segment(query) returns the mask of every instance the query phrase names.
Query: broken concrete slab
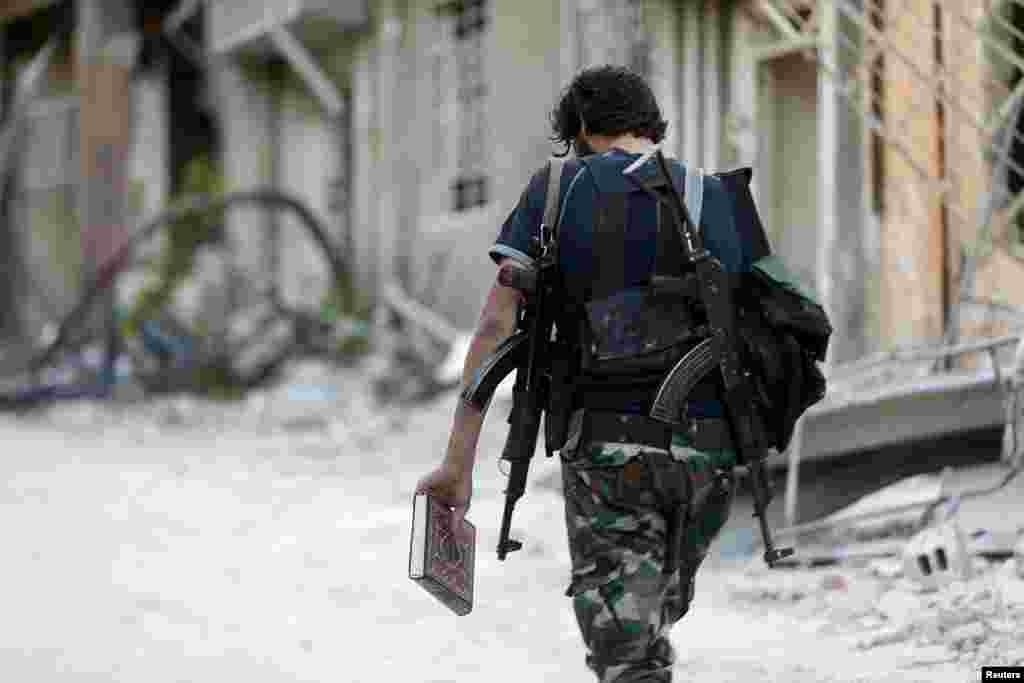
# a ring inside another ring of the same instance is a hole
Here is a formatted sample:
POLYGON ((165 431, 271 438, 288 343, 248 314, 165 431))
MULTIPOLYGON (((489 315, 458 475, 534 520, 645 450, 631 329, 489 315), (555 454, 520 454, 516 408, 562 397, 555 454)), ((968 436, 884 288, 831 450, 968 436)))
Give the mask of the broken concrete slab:
POLYGON ((1015 531, 1000 530, 992 531, 985 529, 977 529, 968 534, 967 545, 972 555, 995 561, 1008 559, 1014 556, 1014 546, 1018 542, 1019 534, 1015 531))
POLYGON ((946 645, 929 645, 921 647, 916 647, 913 652, 913 660, 912 665, 919 666, 927 666, 952 662, 958 660, 958 654, 951 651, 946 645))
POLYGON ((936 588, 959 579, 967 579, 971 576, 972 568, 966 545, 966 535, 955 519, 950 519, 940 524, 923 529, 905 544, 902 554, 904 575, 924 585, 936 588))
POLYGON ((1024 580, 1017 575, 1014 567, 1009 565, 995 572, 992 579, 994 588, 999 594, 1006 605, 1024 607, 1024 580))
POLYGON ((1015 564, 1017 576, 1024 579, 1024 536, 1022 536, 1014 548, 1015 564))
MULTIPOLYGON (((879 524, 879 520, 866 519, 861 517, 871 514, 881 514, 887 511, 904 509, 908 506, 925 506, 939 499, 943 493, 943 483, 941 474, 922 474, 906 478, 863 497, 854 503, 828 516, 826 520, 835 525, 848 524, 859 527, 866 527, 879 524)), ((918 511, 912 510, 908 513, 912 516, 918 511)))
POLYGON ((868 650, 873 648, 905 642, 911 638, 911 629, 907 626, 900 627, 888 627, 862 638, 858 639, 855 644, 855 648, 859 650, 868 650))
POLYGON ((888 557, 876 559, 869 563, 867 569, 874 575, 884 579, 893 579, 902 576, 903 572, 903 565, 900 560, 888 557))

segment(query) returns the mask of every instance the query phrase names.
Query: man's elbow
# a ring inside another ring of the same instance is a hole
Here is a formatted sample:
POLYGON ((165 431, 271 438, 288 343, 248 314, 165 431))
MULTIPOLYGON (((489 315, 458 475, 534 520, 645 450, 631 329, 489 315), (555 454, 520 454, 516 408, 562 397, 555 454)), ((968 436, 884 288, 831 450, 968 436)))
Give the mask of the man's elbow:
POLYGON ((477 327, 477 337, 484 339, 500 342, 512 334, 515 329, 518 307, 523 294, 512 288, 506 287, 497 282, 491 287, 486 301, 481 311, 477 327))

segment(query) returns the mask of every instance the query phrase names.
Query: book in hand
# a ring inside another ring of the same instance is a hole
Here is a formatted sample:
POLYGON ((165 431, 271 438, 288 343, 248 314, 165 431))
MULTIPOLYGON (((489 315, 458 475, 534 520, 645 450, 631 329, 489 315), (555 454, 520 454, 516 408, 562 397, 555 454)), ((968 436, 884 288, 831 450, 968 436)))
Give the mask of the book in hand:
POLYGON ((473 598, 476 527, 465 519, 461 529, 453 528, 451 508, 429 494, 415 494, 413 502, 412 527, 409 562, 409 578, 421 586, 457 615, 466 615, 472 610, 473 598))

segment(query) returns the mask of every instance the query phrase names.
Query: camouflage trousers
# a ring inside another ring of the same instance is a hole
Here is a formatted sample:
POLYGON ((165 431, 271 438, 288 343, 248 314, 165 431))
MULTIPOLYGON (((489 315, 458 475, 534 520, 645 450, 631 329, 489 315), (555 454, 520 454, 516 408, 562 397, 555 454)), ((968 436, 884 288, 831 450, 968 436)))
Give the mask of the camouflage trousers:
POLYGON ((670 451, 636 444, 582 441, 572 432, 561 457, 566 519, 572 565, 572 581, 568 591, 587 651, 586 663, 601 683, 671 682, 675 653, 668 639, 670 628, 686 614, 694 594, 694 578, 712 542, 726 523, 734 498, 735 480, 732 471, 736 456, 731 450, 699 451, 691 447, 684 433, 674 434, 670 451), (705 494, 703 502, 692 509, 682 530, 678 569, 670 574, 664 573, 668 536, 665 509, 651 486, 630 486, 628 473, 639 463, 659 457, 681 477, 688 477, 696 490, 705 494))

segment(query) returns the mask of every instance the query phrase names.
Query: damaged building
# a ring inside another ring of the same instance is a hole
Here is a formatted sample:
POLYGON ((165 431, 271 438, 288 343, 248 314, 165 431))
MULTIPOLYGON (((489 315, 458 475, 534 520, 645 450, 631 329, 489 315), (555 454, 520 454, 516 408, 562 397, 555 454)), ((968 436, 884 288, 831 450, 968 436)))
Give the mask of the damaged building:
MULTIPOLYGON (((19 82, 63 13, 71 23, 71 38, 56 45, 26 111, 18 143, 2 152, 5 175, 0 231, 7 274, 0 297, 4 331, 31 334, 74 302, 82 282, 130 227, 183 191, 188 164, 205 159, 228 191, 263 186, 282 188, 305 201, 325 225, 371 298, 393 280, 460 327, 471 327, 494 271, 486 252, 529 177, 550 153, 548 114, 562 88, 581 67, 607 62, 627 64, 649 77, 670 124, 665 150, 704 169, 755 168, 753 189, 776 250, 820 297, 836 326, 830 361, 839 366, 888 351, 1013 332, 1021 318, 1024 150, 1019 137, 1024 18, 1018 2, 927 0, 561 0, 557 2, 490 0, 273 1, 227 0, 50 2, 22 0, 1 10, 5 122, 10 120, 19 82)), ((820 412, 809 452, 866 448, 895 438, 886 414, 904 424, 901 440, 933 433, 990 426, 1002 419, 998 399, 985 376, 938 388, 945 404, 874 404, 857 414, 820 412)), ((285 295, 300 300, 320 296, 329 279, 307 242, 291 238, 289 218, 255 208, 232 212, 225 228, 238 239, 240 261, 252 276, 280 275, 285 295)))

